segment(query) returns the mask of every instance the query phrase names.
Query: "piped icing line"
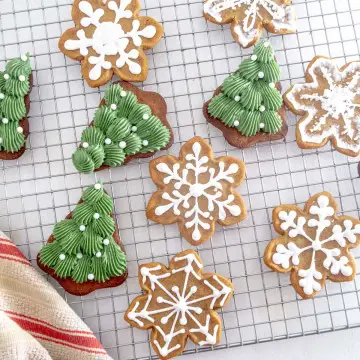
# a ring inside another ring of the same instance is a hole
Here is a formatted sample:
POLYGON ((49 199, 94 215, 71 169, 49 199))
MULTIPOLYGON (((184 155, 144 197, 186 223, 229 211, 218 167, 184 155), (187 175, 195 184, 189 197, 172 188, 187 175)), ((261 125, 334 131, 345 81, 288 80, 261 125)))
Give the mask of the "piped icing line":
POLYGON ((227 279, 215 274, 204 278, 202 272, 203 265, 196 253, 190 249, 176 255, 171 261, 168 269, 159 264, 142 265, 139 270, 139 278, 141 286, 146 291, 146 295, 140 296, 134 299, 125 314, 125 320, 141 329, 152 327, 156 335, 152 337, 154 349, 161 358, 173 357, 182 352, 185 345, 188 331, 196 336, 193 340, 200 345, 214 345, 218 343, 220 337, 221 325, 215 311, 223 307, 233 292, 233 288, 227 279), (207 292, 207 296, 196 296, 207 292), (180 284, 177 279, 184 279, 180 284), (164 286, 165 282, 170 285, 164 286))

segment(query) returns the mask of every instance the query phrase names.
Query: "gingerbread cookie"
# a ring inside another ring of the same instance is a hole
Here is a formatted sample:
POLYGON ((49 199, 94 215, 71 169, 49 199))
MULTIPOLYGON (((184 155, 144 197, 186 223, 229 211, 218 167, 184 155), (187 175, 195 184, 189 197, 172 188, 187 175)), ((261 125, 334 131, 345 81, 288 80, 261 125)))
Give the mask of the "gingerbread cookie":
POLYGON ((228 279, 218 274, 208 273, 204 274, 202 261, 196 252, 192 250, 186 250, 172 258, 167 269, 163 264, 156 262, 139 266, 139 283, 145 294, 134 299, 125 313, 125 320, 132 325, 143 330, 152 328, 151 343, 155 351, 162 360, 172 358, 182 353, 185 347, 188 337, 196 344, 201 346, 219 344, 221 336, 221 320, 216 311, 224 307, 229 300, 233 292, 233 285, 228 279))
POLYGON ((296 137, 299 147, 305 149, 313 149, 322 147, 330 140, 333 146, 340 152, 346 155, 355 157, 360 154, 360 62, 351 62, 339 69, 331 59, 323 57, 315 57, 310 63, 305 74, 306 83, 293 85, 284 95, 285 104, 294 113, 302 116, 297 124, 296 137))
POLYGON ((260 142, 283 139, 286 135, 288 128, 286 123, 285 110, 280 92, 280 69, 274 58, 273 48, 268 41, 262 41, 255 46, 254 53, 250 58, 243 61, 236 72, 225 79, 223 85, 216 90, 212 99, 205 103, 203 107, 203 114, 209 122, 222 131, 226 140, 233 146, 240 148, 245 148, 260 142))
POLYGON ((75 168, 81 173, 89 173, 111 167, 119 166, 128 162, 133 159, 151 157, 156 151, 168 149, 173 144, 173 134, 169 123, 166 118, 167 106, 163 98, 157 93, 143 91, 128 83, 121 82, 113 84, 106 90, 104 98, 95 114, 94 121, 82 133, 80 147, 74 152, 72 157, 75 168))
POLYGON ((74 295, 85 295, 95 290, 105 288, 118 286, 126 280, 127 272, 126 257, 120 239, 113 212, 113 201, 105 192, 101 183, 97 183, 85 190, 81 200, 72 212, 62 221, 56 224, 47 244, 41 249, 37 257, 37 263, 40 268, 58 281, 66 291, 74 295))
POLYGON ((277 34, 284 34, 296 32, 295 20, 296 21, 294 8, 291 5, 292 0, 204 0, 204 15, 207 20, 217 24, 226 24, 231 23, 231 29, 233 37, 241 46, 246 48, 255 44, 260 38, 263 26, 269 32, 277 34))
POLYGON ((72 12, 72 18, 75 24, 75 28, 68 29, 60 38, 59 47, 64 54, 72 59, 81 61, 83 77, 92 88, 106 84, 112 78, 113 74, 124 80, 138 82, 145 80, 148 73, 148 65, 144 50, 153 48, 163 35, 163 30, 161 26, 154 18, 139 16, 140 5, 138 0, 74 0, 72 12))
POLYGON ((29 133, 29 124, 27 116, 30 108, 30 93, 33 81, 32 74, 32 70, 28 54, 22 56, 8 62, 4 72, 0 72, 0 160, 13 160, 19 158, 25 151, 25 143, 29 133))
POLYGON ((241 221, 246 217, 246 210, 242 197, 234 190, 243 181, 245 173, 245 167, 243 162, 233 157, 225 156, 218 158, 214 158, 212 149, 206 141, 199 137, 194 137, 181 148, 179 159, 173 156, 163 156, 151 161, 150 166, 150 173, 153 180, 159 189, 152 195, 146 210, 146 214, 149 219, 161 224, 171 224, 177 222, 182 236, 193 245, 198 245, 209 239, 213 235, 216 222, 225 226, 232 225, 241 221))
POLYGON ((281 235, 270 242, 265 250, 264 259, 267 266, 274 270, 282 273, 291 272, 290 280, 297 293, 304 298, 311 298, 325 286, 326 279, 336 282, 350 281, 354 279, 356 274, 356 262, 350 253, 350 249, 360 245, 360 221, 350 216, 337 216, 337 204, 329 192, 322 192, 311 197, 307 202, 303 210, 294 205, 281 205, 273 210, 273 220, 275 231, 281 235))

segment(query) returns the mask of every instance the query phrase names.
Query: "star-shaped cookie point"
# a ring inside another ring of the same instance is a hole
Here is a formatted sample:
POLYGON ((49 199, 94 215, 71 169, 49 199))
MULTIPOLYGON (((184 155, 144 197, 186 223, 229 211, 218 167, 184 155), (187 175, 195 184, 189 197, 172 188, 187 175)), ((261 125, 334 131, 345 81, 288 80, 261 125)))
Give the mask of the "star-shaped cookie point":
POLYGON ((72 59, 81 61, 82 73, 88 84, 92 87, 104 85, 111 79, 114 74, 124 81, 142 81, 146 79, 148 71, 147 60, 143 50, 153 48, 163 34, 163 30, 160 24, 154 19, 150 17, 139 16, 140 5, 138 0, 74 0, 72 12, 72 18, 76 26, 64 32, 59 41, 59 48, 64 54, 72 59))
POLYGON ((265 251, 264 258, 265 264, 275 271, 283 273, 291 272, 290 280, 297 293, 304 298, 310 298, 316 295, 325 285, 326 279, 336 282, 350 281, 354 279, 356 274, 356 266, 354 258, 350 253, 350 249, 360 245, 360 221, 350 216, 337 216, 337 204, 329 192, 323 192, 313 196, 307 201, 303 210, 295 205, 282 205, 274 209, 273 214, 274 230, 281 235, 272 240, 268 245, 265 251))
POLYGON ((194 137, 185 144, 181 149, 179 158, 172 156, 163 156, 151 161, 150 166, 150 174, 158 189, 152 196, 147 207, 146 214, 149 219, 161 224, 170 224, 178 222, 179 229, 182 236, 193 245, 198 245, 207 240, 213 235, 216 222, 226 226, 235 224, 243 220, 247 214, 242 198, 235 190, 244 179, 245 167, 243 162, 233 157, 225 156, 215 159, 211 147, 205 140, 199 137, 194 137))
POLYGON ((360 62, 351 62, 339 69, 331 59, 323 57, 315 57, 310 63, 305 74, 306 83, 293 85, 284 95, 285 104, 294 113, 302 116, 297 124, 296 136, 299 147, 306 149, 320 148, 330 141, 338 151, 346 155, 355 157, 360 154, 360 62))
POLYGON ((204 14, 207 20, 219 24, 226 24, 231 23, 231 30, 234 38, 241 46, 246 48, 255 44, 260 38, 263 27, 270 32, 280 34, 285 34, 295 32, 296 28, 295 24, 296 18, 294 9, 291 5, 292 0, 204 0, 204 14))
POLYGON ((152 329, 151 342, 154 349, 161 359, 167 359, 172 358, 182 353, 189 337, 195 344, 202 346, 219 344, 221 336, 221 320, 216 311, 224 307, 231 297, 233 290, 233 285, 228 279, 220 275, 208 273, 204 274, 202 261, 196 252, 192 250, 185 250, 172 258, 167 269, 162 263, 153 263, 141 265, 138 272, 140 286, 144 290, 145 294, 135 298, 130 305, 125 314, 125 320, 132 325, 143 330, 152 329))

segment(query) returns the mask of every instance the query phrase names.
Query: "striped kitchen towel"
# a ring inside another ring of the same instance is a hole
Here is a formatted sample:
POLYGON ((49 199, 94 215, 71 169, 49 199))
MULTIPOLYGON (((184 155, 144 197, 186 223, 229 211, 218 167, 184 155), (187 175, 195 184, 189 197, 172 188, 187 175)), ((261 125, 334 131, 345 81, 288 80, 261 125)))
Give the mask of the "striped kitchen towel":
POLYGON ((49 283, 32 267, 30 263, 9 238, 0 231, 0 359, 13 360, 75 360, 111 360, 101 344, 90 330, 49 283))

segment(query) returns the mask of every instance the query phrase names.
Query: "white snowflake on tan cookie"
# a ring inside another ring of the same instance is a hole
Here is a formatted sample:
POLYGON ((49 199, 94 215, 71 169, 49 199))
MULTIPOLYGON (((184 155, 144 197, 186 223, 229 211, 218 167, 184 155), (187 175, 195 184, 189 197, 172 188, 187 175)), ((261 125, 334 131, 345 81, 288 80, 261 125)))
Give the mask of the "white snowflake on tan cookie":
POLYGON ((231 28, 234 39, 243 47, 249 47, 255 44, 260 37, 263 27, 270 32, 283 34, 295 32, 295 13, 293 7, 290 5, 292 0, 204 0, 204 14, 207 19, 218 24, 223 24, 232 23, 231 28))
POLYGON ((337 205, 330 193, 322 192, 310 198, 306 203, 304 210, 294 205, 282 205, 274 209, 273 216, 274 228, 281 236, 271 241, 265 250, 264 261, 272 269, 279 272, 291 272, 291 282, 296 291, 304 298, 311 298, 325 286, 326 279, 337 282, 354 280, 356 273, 356 263, 349 250, 360 244, 360 221, 350 216, 337 216, 337 205))
POLYGON ((339 69, 331 59, 320 57, 315 57, 308 66, 305 76, 306 83, 293 85, 284 95, 284 101, 291 111, 302 116, 297 125, 297 143, 301 148, 310 149, 322 147, 330 140, 335 148, 340 152, 350 156, 356 156, 360 154, 360 62, 352 62, 339 69))
POLYGON ((176 255, 170 262, 168 268, 159 263, 142 264, 139 269, 139 283, 145 294, 134 299, 127 310, 125 316, 125 320, 139 329, 152 329, 151 342, 154 349, 161 359, 173 358, 183 352, 188 337, 196 344, 201 346, 218 344, 221 336, 221 321, 216 311, 224 307, 232 295, 233 287, 229 280, 218 274, 202 274, 203 265, 195 250, 187 250, 176 255))
POLYGON ((83 75, 90 86, 95 87, 107 83, 112 77, 114 73, 124 80, 131 81, 142 81, 146 79, 148 70, 146 57, 143 50, 151 48, 158 42, 163 33, 162 27, 152 17, 139 17, 140 6, 138 0, 75 0, 73 6, 72 17, 76 27, 68 30, 63 34, 59 42, 59 48, 66 55, 73 59, 81 61, 83 75))
POLYGON ((214 232, 216 222, 222 225, 231 225, 242 221, 246 215, 244 203, 239 194, 234 190, 243 180, 245 172, 245 167, 242 161, 232 157, 226 156, 214 160, 212 148, 205 140, 199 137, 195 137, 187 142, 181 149, 180 158, 165 156, 153 160, 150 165, 151 177, 159 189, 150 199, 146 212, 149 219, 162 224, 169 224, 177 222, 182 236, 192 244, 197 245, 209 239, 214 232))

